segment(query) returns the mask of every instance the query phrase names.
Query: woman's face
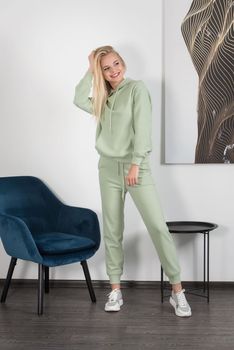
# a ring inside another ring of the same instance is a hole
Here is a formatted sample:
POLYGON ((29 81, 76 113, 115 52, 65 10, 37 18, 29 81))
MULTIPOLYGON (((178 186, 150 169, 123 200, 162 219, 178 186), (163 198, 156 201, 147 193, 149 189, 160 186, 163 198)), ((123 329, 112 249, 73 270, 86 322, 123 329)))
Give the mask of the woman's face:
POLYGON ((115 89, 118 85, 124 78, 125 69, 121 61, 118 56, 114 53, 108 53, 101 58, 101 66, 103 74, 105 80, 109 82, 113 89, 115 89))

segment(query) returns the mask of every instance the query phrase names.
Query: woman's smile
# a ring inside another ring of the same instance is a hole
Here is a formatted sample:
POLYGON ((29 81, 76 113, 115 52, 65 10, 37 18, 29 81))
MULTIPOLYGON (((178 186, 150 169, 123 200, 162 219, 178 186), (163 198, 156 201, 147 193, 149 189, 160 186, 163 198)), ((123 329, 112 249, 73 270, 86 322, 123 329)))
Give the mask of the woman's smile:
POLYGON ((117 73, 116 73, 110 76, 111 78, 115 78, 119 76, 120 72, 119 72, 117 73))

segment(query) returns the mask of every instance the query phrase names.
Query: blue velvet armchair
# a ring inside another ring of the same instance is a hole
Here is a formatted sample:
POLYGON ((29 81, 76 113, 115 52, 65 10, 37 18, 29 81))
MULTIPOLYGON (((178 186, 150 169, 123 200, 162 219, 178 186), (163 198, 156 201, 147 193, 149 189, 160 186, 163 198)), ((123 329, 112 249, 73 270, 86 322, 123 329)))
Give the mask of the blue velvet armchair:
POLYGON ((49 267, 53 267, 77 262, 81 263, 92 302, 96 302, 96 299, 91 280, 87 263, 87 259, 91 258, 99 248, 100 244, 100 233, 99 222, 96 213, 90 209, 77 207, 68 206, 62 203, 49 189, 40 179, 30 176, 14 176, 12 177, 0 177, 0 236, 6 253, 11 257, 11 261, 1 297, 1 303, 5 302, 17 259, 21 259, 31 261, 38 264, 38 315, 43 314, 43 298, 44 292, 49 293, 49 267))

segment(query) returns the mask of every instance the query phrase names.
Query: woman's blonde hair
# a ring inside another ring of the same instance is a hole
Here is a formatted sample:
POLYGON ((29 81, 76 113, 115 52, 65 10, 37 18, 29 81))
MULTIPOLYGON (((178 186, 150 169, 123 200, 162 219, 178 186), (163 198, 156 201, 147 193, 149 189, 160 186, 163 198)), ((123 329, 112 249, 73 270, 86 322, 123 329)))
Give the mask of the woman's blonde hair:
POLYGON ((93 76, 94 80, 93 81, 93 90, 92 99, 94 115, 98 120, 100 119, 109 94, 111 90, 111 86, 109 82, 105 80, 103 74, 101 64, 101 58, 106 55, 110 53, 112 53, 116 54, 119 59, 126 70, 126 65, 123 59, 115 49, 111 46, 102 46, 97 48, 94 51, 94 57, 93 76))

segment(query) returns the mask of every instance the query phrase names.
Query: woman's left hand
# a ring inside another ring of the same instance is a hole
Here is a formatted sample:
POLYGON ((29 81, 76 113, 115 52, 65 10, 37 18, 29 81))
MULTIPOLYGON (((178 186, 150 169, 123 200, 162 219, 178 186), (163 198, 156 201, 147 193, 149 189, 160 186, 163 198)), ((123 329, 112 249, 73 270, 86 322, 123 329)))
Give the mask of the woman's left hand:
POLYGON ((132 186, 138 183, 139 166, 140 165, 132 164, 129 170, 128 174, 125 178, 127 183, 127 185, 132 186))

